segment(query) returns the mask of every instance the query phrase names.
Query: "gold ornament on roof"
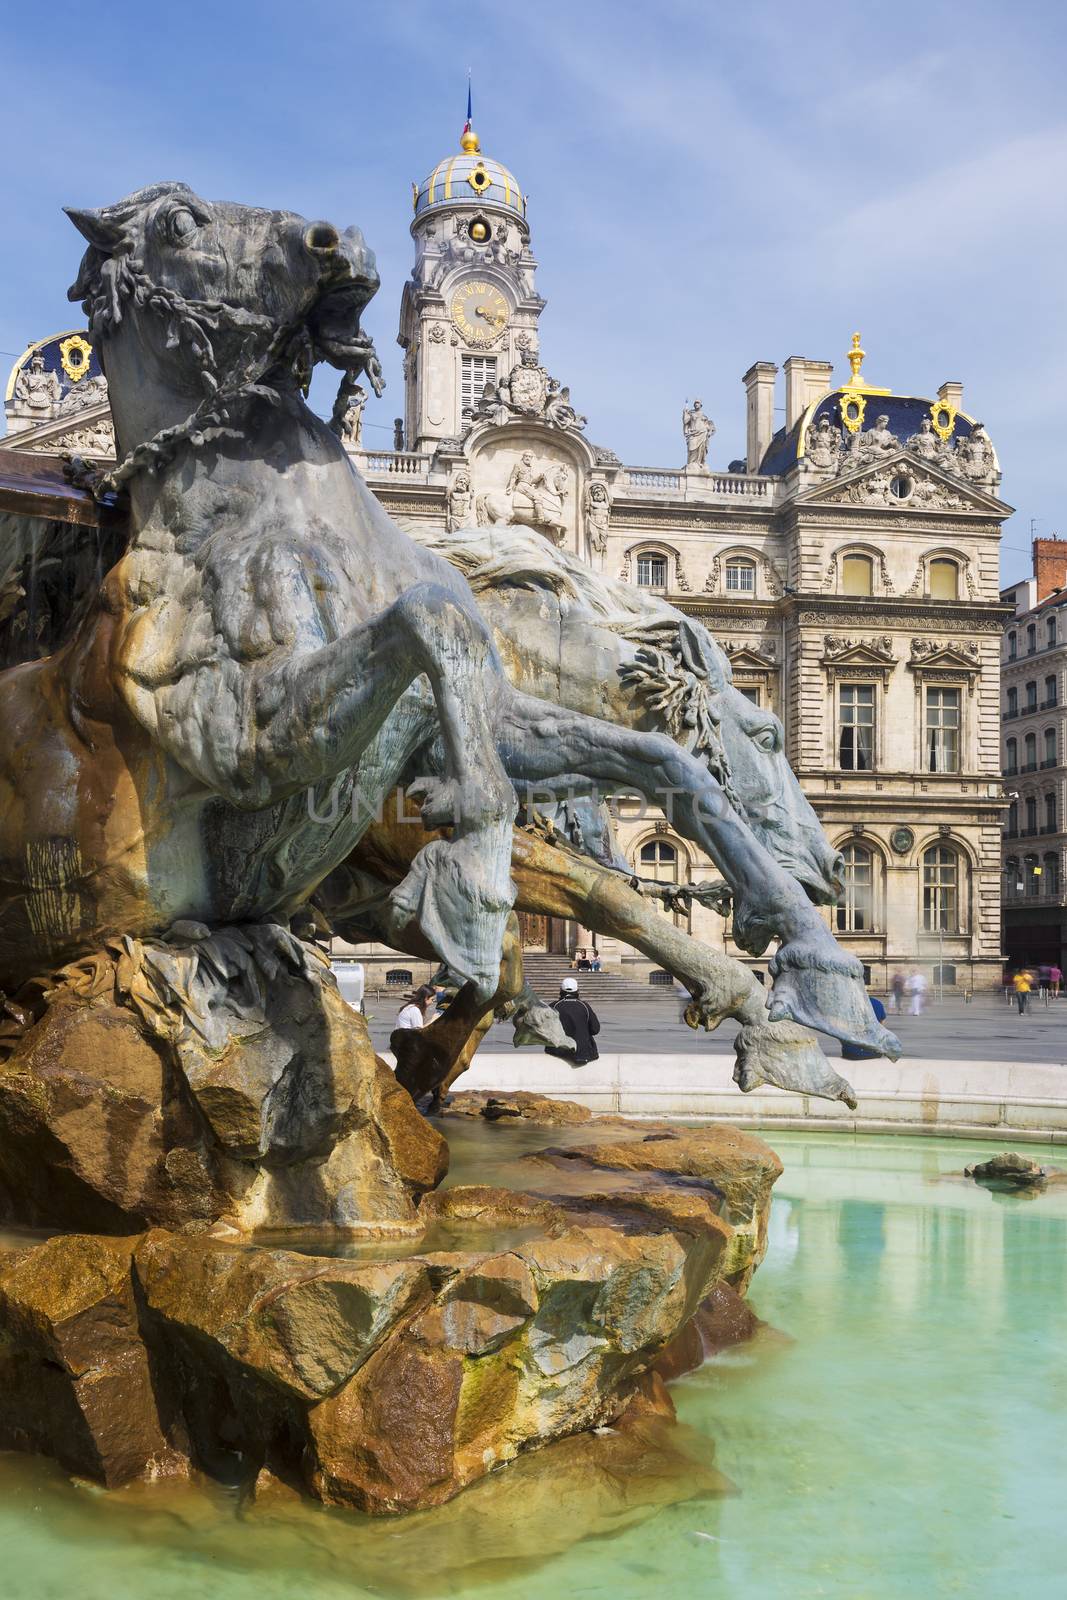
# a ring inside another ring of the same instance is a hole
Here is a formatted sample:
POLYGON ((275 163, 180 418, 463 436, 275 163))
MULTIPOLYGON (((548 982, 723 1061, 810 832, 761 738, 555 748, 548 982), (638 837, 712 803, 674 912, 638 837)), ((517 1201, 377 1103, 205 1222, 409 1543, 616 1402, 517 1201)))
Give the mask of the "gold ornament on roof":
POLYGON ((63 369, 70 381, 76 384, 88 373, 92 354, 92 345, 80 335, 73 334, 61 341, 59 347, 60 358, 63 369))
POLYGON ((471 128, 466 128, 461 136, 460 144, 463 151, 468 154, 475 154, 480 153, 480 143, 477 133, 471 128))
POLYGON ((855 332, 852 337, 851 346, 847 357, 851 370, 851 376, 848 382, 848 387, 862 387, 863 385, 861 369, 866 353, 861 347, 861 336, 859 332, 855 332))
POLYGON ((943 401, 938 400, 931 404, 930 413, 933 430, 942 441, 948 441, 952 436, 957 415, 956 408, 943 401))
POLYGON ((480 195, 491 186, 492 178, 483 164, 479 163, 467 176, 467 183, 480 195))
MULTIPOLYGON (((866 398, 864 394, 850 392, 847 384, 840 397, 840 412, 843 425, 850 433, 855 434, 861 429, 866 407, 866 398)), ((861 360, 864 353, 860 351, 861 360)))

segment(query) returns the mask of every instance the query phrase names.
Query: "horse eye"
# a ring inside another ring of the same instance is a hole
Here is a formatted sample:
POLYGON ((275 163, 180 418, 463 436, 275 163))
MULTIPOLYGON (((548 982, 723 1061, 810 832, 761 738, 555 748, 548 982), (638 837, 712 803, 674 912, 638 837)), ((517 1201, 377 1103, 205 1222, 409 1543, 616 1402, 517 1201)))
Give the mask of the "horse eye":
POLYGON ((192 212, 187 207, 177 207, 169 213, 166 220, 167 233, 172 242, 179 245, 185 244, 197 230, 198 224, 192 212))
POLYGON ((767 752, 774 752, 777 748, 777 736, 775 730, 771 729, 766 729, 755 736, 755 742, 760 749, 767 752))

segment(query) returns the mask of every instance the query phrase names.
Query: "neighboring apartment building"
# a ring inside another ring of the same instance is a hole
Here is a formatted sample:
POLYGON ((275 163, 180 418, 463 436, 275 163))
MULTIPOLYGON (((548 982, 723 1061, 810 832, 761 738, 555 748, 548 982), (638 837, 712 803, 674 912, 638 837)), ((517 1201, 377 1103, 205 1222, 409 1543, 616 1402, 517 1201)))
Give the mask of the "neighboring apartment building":
MULTIPOLYGON (((542 314, 524 192, 469 132, 414 190, 414 264, 401 298, 398 339, 404 350, 404 412, 396 449, 363 448, 363 393, 353 395, 342 433, 358 471, 400 526, 525 525, 605 575, 661 596, 707 625, 731 658, 735 680, 754 703, 783 720, 786 754, 844 861, 845 893, 829 917, 841 941, 862 959, 879 987, 896 965, 917 963, 962 987, 993 986, 1000 975, 1000 834, 999 660, 1003 611, 999 596, 1000 470, 983 425, 963 411, 962 385, 944 382, 933 396, 897 396, 868 382, 857 334, 847 355, 849 376, 835 384, 832 363, 793 356, 783 366, 757 360, 744 375, 746 454, 722 470, 709 466, 715 430, 698 402, 684 406, 678 446, 685 465, 629 465, 590 438, 569 392, 541 361, 542 314)), ((106 457, 113 447, 104 378, 83 333, 40 340, 16 363, 7 389, 9 447, 106 457)), ((620 842, 637 875, 650 879, 699 883, 717 878, 715 867, 656 814, 619 823, 620 842)), ((597 943, 605 963, 641 967, 636 953, 571 924, 527 916, 522 929, 527 948, 561 950, 597 943)), ((731 949, 729 927, 700 904, 683 921, 706 940, 731 949)), ((620 326, 616 361, 625 382, 625 328, 620 326)))
POLYGON ((1065 817, 1067 762, 1067 540, 1053 537, 1033 541, 1033 576, 1004 588, 1001 596, 1015 610, 1005 629, 1002 660, 1002 739, 1003 773, 1009 804, 1003 843, 1004 952, 1011 963, 1067 963, 1067 894, 1064 882, 1065 817))

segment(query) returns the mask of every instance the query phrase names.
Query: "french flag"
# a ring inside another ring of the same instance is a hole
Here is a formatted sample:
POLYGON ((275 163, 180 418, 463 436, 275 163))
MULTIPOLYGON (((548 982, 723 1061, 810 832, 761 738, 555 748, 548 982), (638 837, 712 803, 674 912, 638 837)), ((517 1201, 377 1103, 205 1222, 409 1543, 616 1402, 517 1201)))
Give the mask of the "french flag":
POLYGON ((463 130, 464 135, 472 130, 472 106, 471 85, 469 80, 468 87, 468 98, 466 120, 463 130))

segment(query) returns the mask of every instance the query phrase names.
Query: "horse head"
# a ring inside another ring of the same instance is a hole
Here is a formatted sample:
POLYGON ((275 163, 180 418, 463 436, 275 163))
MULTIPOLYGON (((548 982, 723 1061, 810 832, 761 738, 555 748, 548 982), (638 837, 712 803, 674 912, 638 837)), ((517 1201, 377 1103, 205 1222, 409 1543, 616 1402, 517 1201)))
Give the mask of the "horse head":
POLYGON ((374 383, 377 365, 370 342, 360 331, 360 315, 379 285, 373 255, 356 228, 340 231, 329 222, 310 222, 295 213, 203 200, 183 183, 162 183, 141 190, 110 206, 66 212, 89 244, 68 298, 82 301, 108 377, 120 440, 127 451, 149 434, 188 416, 190 396, 204 402, 255 384, 305 383, 313 363, 323 360, 350 373, 366 367, 374 383))
POLYGON ((699 681, 706 697, 715 751, 706 747, 703 752, 723 782, 730 798, 767 850, 804 888, 813 902, 831 904, 839 898, 843 885, 843 858, 830 844, 785 755, 783 726, 773 713, 754 704, 733 685, 728 658, 703 626, 688 618, 679 626, 676 650, 680 665, 699 681))

